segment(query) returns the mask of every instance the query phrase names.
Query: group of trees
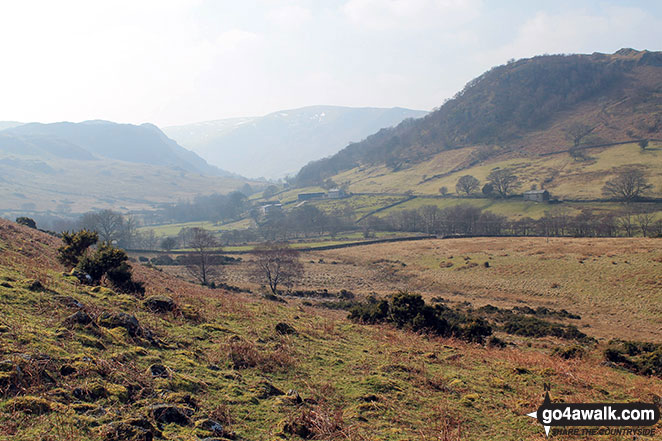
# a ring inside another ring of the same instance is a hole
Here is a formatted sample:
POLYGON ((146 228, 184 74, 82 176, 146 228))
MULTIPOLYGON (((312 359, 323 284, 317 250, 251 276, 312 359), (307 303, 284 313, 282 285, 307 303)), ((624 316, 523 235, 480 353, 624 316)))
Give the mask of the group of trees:
POLYGON ((394 212, 383 218, 371 217, 363 221, 367 227, 374 230, 420 232, 444 236, 461 235, 473 235, 564 236, 581 237, 602 236, 606 237, 621 236, 662 236, 662 220, 655 220, 654 214, 641 207, 632 205, 619 212, 602 213, 585 210, 573 216, 569 210, 559 207, 548 211, 539 219, 525 218, 510 222, 506 217, 466 204, 441 209, 435 205, 424 206, 416 210, 403 210, 394 212))
POLYGON ((420 232, 445 236, 450 235, 499 235, 504 234, 509 220, 504 216, 500 216, 488 211, 484 211, 467 203, 441 209, 433 205, 427 205, 415 210, 402 210, 394 212, 383 218, 371 217, 364 221, 370 228, 375 230, 420 232))
MULTIPOLYGON (((299 280, 303 274, 303 267, 300 262, 298 251, 284 243, 266 242, 256 246, 252 253, 254 257, 250 265, 250 275, 256 281, 267 284, 274 295, 279 293, 278 288, 284 286, 290 289, 295 282, 299 280)), ((192 249, 185 259, 186 267, 190 275, 199 283, 206 286, 214 286, 220 279, 222 275, 221 267, 224 262, 220 242, 212 232, 199 228, 193 228, 190 232, 188 246, 192 249)))
POLYGON ((310 204, 306 204, 290 211, 274 211, 262 217, 256 216, 257 232, 265 241, 282 241, 290 239, 328 234, 333 236, 344 230, 354 228, 352 217, 352 213, 340 213, 336 215, 329 214, 310 204))
POLYGON ((199 195, 192 200, 184 201, 169 205, 160 211, 159 216, 162 220, 178 222, 206 221, 219 222, 237 219, 246 211, 250 208, 250 204, 245 193, 239 191, 235 191, 226 195, 219 194, 205 195, 199 195))
MULTIPOLYGON (((497 168, 490 173, 487 177, 487 183, 482 187, 481 192, 483 196, 490 197, 498 197, 505 198, 511 195, 517 189, 522 185, 512 169, 508 168, 501 169, 497 168)), ((471 175, 464 175, 459 178, 456 184, 456 194, 468 197, 477 194, 481 184, 478 179, 471 175)), ((445 194, 441 189, 440 193, 445 194)))

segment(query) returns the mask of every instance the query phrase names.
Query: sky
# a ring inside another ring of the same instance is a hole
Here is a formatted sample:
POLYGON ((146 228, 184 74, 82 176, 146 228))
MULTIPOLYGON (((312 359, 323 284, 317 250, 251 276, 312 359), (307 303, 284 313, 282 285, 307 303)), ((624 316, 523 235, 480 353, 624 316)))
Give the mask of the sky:
POLYGON ((492 67, 517 59, 543 54, 613 52, 623 47, 662 51, 662 2, 657 1, 357 0, 20 0, 0 0, 0 120, 28 122, 80 121, 98 118, 126 123, 150 122, 163 126, 242 116, 257 116, 280 110, 320 104, 365 107, 404 107, 431 111, 460 90, 467 82, 492 67))

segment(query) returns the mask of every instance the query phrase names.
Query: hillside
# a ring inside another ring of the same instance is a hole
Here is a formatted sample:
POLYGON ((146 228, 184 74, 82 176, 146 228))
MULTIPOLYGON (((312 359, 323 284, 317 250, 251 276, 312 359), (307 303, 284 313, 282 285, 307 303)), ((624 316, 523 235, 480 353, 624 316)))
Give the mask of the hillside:
POLYGON ((185 149, 169 138, 155 126, 148 124, 139 126, 101 121, 88 121, 83 123, 25 124, 0 131, 0 191, 3 196, 0 201, 0 214, 8 215, 46 213, 65 215, 101 208, 136 210, 152 208, 158 204, 192 197, 196 194, 231 191, 247 184, 245 179, 234 177, 207 163, 193 152, 185 149))
POLYGON ((43 159, 110 159, 150 165, 176 167, 186 171, 209 175, 223 175, 222 171, 210 165, 192 152, 185 149, 169 138, 155 126, 150 124, 143 124, 139 126, 128 124, 119 124, 107 121, 87 121, 79 123, 66 122, 49 124, 33 123, 25 124, 0 131, 0 153, 7 155, 33 156, 43 159))
POLYGON ((643 171, 648 180, 653 186, 652 195, 662 195, 662 142, 651 142, 645 152, 635 143, 584 149, 586 159, 578 161, 566 152, 537 156, 528 155, 520 157, 514 155, 498 156, 480 161, 474 160, 478 148, 470 147, 445 151, 435 155, 429 159, 395 171, 382 164, 352 168, 332 177, 337 184, 346 185, 350 191, 357 193, 403 193, 408 190, 417 195, 439 195, 440 187, 446 187, 451 196, 457 197, 456 184, 462 175, 472 175, 485 185, 488 173, 497 168, 511 168, 521 181, 520 192, 535 186, 547 189, 553 197, 565 200, 590 200, 604 198, 601 190, 607 180, 613 179, 617 172, 625 167, 635 167, 643 171))
POLYGON ((0 121, 0 131, 6 129, 18 126, 22 124, 23 123, 12 121, 0 121))
POLYGON ((396 125, 405 119, 422 117, 427 112, 400 108, 355 108, 332 106, 312 106, 303 108, 279 111, 261 117, 224 119, 181 126, 165 127, 164 132, 182 145, 196 152, 210 163, 239 174, 253 178, 263 177, 276 178, 295 173, 307 162, 334 154, 349 142, 361 140, 379 129, 396 125))
MULTIPOLYGON (((502 348, 463 342, 454 338, 427 337, 386 325, 362 325, 345 319, 346 313, 316 307, 288 296, 286 303, 268 301, 247 293, 229 293, 195 286, 151 267, 133 264, 136 277, 146 283, 145 298, 116 293, 107 288, 82 286, 55 261, 58 239, 0 219, 0 385, 0 438, 18 440, 51 439, 120 441, 222 439, 257 440, 271 439, 426 440, 480 440, 545 439, 541 425, 524 415, 539 406, 543 383, 551 384, 554 396, 570 402, 649 400, 650 394, 662 394, 660 378, 635 375, 601 362, 601 355, 588 344, 586 356, 564 358, 551 354, 550 346, 570 342, 512 336, 517 344, 502 348), (174 301, 174 308, 154 309, 154 295, 174 301)), ((649 259, 648 244, 642 242, 644 259, 649 259)), ((354 267, 360 260, 339 263, 354 267)))
POLYGON ((418 120, 406 121, 394 128, 382 130, 359 143, 351 144, 336 155, 305 165, 296 177, 299 185, 311 185, 348 170, 383 166, 386 173, 407 169, 430 161, 446 152, 455 159, 438 161, 426 175, 433 176, 453 172, 473 166, 512 159, 537 158, 542 155, 566 151, 575 146, 591 145, 662 138, 662 53, 622 49, 614 54, 568 55, 541 56, 517 61, 496 67, 468 83, 463 90, 432 113, 418 120), (451 153, 459 148, 471 155, 451 153), (457 156, 464 156, 458 164, 457 156))

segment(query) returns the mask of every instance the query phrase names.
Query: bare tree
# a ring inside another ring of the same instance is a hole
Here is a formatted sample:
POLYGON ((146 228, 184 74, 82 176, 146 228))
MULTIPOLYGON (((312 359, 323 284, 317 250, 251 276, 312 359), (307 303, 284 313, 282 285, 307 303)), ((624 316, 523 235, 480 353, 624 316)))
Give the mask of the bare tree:
POLYGON ((456 185, 456 191, 458 194, 462 192, 468 196, 479 188, 480 184, 479 180, 473 176, 469 175, 465 175, 460 177, 456 185))
POLYGON ((168 252, 175 248, 177 244, 177 240, 173 237, 166 237, 161 240, 160 247, 164 250, 168 252))
POLYGON ((130 249, 133 248, 136 242, 138 227, 138 222, 135 217, 131 215, 127 215, 122 221, 121 223, 118 242, 120 246, 126 249, 130 249))
POLYGON ((658 237, 662 237, 662 219, 658 219, 652 226, 652 230, 654 235, 658 237))
POLYGON ((513 173, 512 169, 507 168, 494 170, 487 176, 488 182, 493 185, 493 190, 497 192, 503 198, 507 197, 510 192, 520 186, 521 184, 518 180, 517 176, 513 173))
POLYGON ((629 208, 625 208, 627 209, 621 213, 617 219, 617 224, 625 233, 627 237, 632 237, 634 230, 634 217, 632 212, 629 208))
POLYGON ((641 230, 644 237, 648 236, 655 218, 655 216, 653 213, 646 211, 642 211, 641 213, 637 214, 635 218, 641 230))
POLYGON ((582 123, 574 123, 565 129, 566 137, 572 142, 574 147, 578 147, 581 143, 583 139, 591 133, 596 128, 582 123))
POLYGON ((190 240, 188 242, 188 246, 193 248, 193 252, 188 256, 187 263, 187 271, 203 285, 209 284, 220 272, 218 267, 219 259, 219 254, 221 251, 219 243, 214 235, 210 231, 200 228, 192 228, 190 240))
POLYGON ((642 171, 638 169, 630 168, 621 172, 613 179, 606 182, 602 190, 604 195, 618 199, 628 203, 632 202, 644 196, 652 187, 645 177, 642 171))
POLYGON ((303 267, 299 260, 299 252, 286 244, 278 243, 266 243, 255 248, 254 252, 255 256, 255 260, 253 264, 252 274, 255 279, 267 282, 273 294, 277 294, 279 285, 290 287, 303 276, 303 267))
POLYGON ((108 209, 105 209, 100 211, 87 213, 83 215, 79 223, 80 228, 82 228, 97 232, 101 241, 106 242, 112 242, 120 239, 123 229, 124 219, 121 214, 108 209))

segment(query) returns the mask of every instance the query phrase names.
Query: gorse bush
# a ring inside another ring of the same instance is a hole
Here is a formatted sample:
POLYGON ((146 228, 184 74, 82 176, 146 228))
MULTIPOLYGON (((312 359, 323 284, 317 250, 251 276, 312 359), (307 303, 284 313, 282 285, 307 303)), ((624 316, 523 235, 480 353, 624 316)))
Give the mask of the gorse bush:
POLYGON ((145 290, 142 283, 133 280, 131 269, 127 262, 129 258, 124 251, 106 242, 101 243, 93 253, 89 252, 89 247, 98 242, 98 233, 86 230, 73 233, 64 232, 62 238, 65 244, 58 249, 58 260, 66 266, 75 268, 80 272, 90 277, 84 279, 93 284, 99 284, 105 275, 108 282, 117 290, 122 292, 143 294, 145 290))
POLYGON ((580 331, 574 326, 547 322, 534 317, 511 314, 505 321, 503 325, 503 330, 510 334, 531 337, 539 337, 552 336, 565 339, 583 341, 589 341, 590 339, 587 335, 580 331))
POLYGON ((633 372, 644 375, 653 375, 662 377, 662 344, 658 344, 646 342, 639 342, 616 340, 612 340, 604 351, 604 355, 606 360, 620 365, 633 372))
POLYGON ((61 263, 69 268, 72 268, 78 265, 79 261, 90 247, 98 242, 98 233, 84 229, 78 232, 62 232, 62 238, 64 245, 57 249, 58 259, 61 263))
POLYGON ((129 259, 124 251, 114 247, 106 242, 100 244, 95 252, 91 255, 84 255, 79 261, 76 268, 92 277, 92 281, 98 283, 107 272, 112 269, 117 268, 129 259))
POLYGON ((350 304, 349 319, 367 324, 390 323, 399 328, 449 337, 453 336, 470 342, 483 343, 487 337, 493 334, 495 328, 510 334, 536 338, 550 336, 589 344, 595 341, 579 330, 576 326, 549 322, 528 314, 555 316, 574 319, 579 317, 564 310, 558 311, 541 308, 534 310, 528 307, 509 310, 487 305, 477 309, 472 309, 470 304, 464 303, 452 308, 440 303, 432 305, 426 304, 420 295, 401 292, 386 300, 379 300, 374 297, 369 297, 366 302, 354 302, 350 304))
POLYGON ((371 324, 380 323, 391 323, 399 328, 406 329, 416 332, 424 332, 448 337, 452 336, 473 342, 482 343, 486 337, 492 334, 492 328, 488 322, 478 317, 468 317, 459 311, 451 309, 439 304, 434 306, 426 304, 420 295, 400 292, 389 300, 378 300, 372 296, 366 303, 357 303, 350 311, 349 319, 371 324))

